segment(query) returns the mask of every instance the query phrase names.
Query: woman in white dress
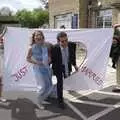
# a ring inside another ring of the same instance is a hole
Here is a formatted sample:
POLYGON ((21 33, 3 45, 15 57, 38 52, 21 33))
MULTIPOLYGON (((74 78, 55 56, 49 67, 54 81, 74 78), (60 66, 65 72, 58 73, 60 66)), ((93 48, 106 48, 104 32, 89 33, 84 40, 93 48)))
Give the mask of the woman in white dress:
POLYGON ((49 65, 51 61, 50 53, 48 47, 46 46, 44 36, 42 31, 35 31, 33 34, 32 38, 32 42, 31 47, 28 52, 27 59, 27 61, 33 64, 33 70, 35 74, 35 76, 37 83, 38 87, 40 88, 39 93, 39 98, 38 96, 39 101, 39 105, 40 109, 43 109, 42 102, 43 101, 47 98, 50 93, 52 89, 51 70, 49 65))

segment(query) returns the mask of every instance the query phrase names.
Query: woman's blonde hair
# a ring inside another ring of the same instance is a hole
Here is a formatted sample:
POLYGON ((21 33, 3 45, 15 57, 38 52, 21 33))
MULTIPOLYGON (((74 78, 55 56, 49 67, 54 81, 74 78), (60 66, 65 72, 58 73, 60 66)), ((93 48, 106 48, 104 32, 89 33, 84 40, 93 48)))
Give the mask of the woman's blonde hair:
POLYGON ((34 39, 35 35, 36 32, 40 33, 40 36, 41 34, 43 41, 45 38, 43 32, 40 30, 36 30, 32 35, 31 45, 32 45, 36 42, 35 41, 34 39))

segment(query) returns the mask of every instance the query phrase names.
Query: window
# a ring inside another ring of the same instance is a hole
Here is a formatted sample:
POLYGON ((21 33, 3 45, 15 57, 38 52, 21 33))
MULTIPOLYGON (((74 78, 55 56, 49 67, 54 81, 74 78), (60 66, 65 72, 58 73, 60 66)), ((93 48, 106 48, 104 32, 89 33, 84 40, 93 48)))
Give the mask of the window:
POLYGON ((97 15, 96 23, 98 28, 110 28, 112 25, 112 10, 111 9, 109 10, 104 10, 100 11, 98 17, 97 15))
POLYGON ((55 28, 59 28, 64 25, 66 29, 67 28, 71 28, 72 16, 72 14, 70 13, 66 13, 66 14, 55 16, 55 28))

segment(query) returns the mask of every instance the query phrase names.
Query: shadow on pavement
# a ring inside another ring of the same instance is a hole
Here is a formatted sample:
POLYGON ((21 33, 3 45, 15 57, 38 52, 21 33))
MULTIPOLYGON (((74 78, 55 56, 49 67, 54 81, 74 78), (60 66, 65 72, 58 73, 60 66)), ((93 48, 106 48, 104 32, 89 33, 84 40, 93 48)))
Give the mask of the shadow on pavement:
POLYGON ((19 98, 15 100, 8 100, 6 101, 10 104, 6 105, 0 104, 0 110, 1 108, 4 109, 10 109, 11 111, 11 116, 12 120, 38 120, 37 115, 36 117, 35 109, 38 109, 38 107, 30 100, 26 98, 19 98))
POLYGON ((50 120, 48 119, 55 120, 63 120, 64 118, 68 120, 83 120, 72 111, 67 105, 65 105, 65 109, 64 110, 60 108, 58 108, 57 101, 57 100, 53 98, 49 98, 44 105, 45 106, 45 110, 37 110, 39 109, 37 105, 33 103, 30 99, 26 98, 19 98, 15 100, 7 100, 7 103, 2 104, 1 102, 0 105, 0 109, 12 110, 11 111, 11 120, 50 120), (37 116, 38 115, 40 116, 37 116))
MULTIPOLYGON (((81 119, 80 118, 75 112, 74 114, 74 110, 73 112, 65 103, 65 109, 62 109, 58 107, 57 100, 56 98, 50 98, 46 100, 47 102, 48 103, 44 105, 46 110, 56 114, 59 115, 56 117, 60 117, 62 118, 58 120, 63 120, 62 117, 65 119, 67 118, 67 120, 83 120, 81 119)), ((47 120, 47 119, 43 117, 44 118, 39 119, 42 120, 47 120)), ((57 120, 55 118, 55 116, 53 120, 57 120)))

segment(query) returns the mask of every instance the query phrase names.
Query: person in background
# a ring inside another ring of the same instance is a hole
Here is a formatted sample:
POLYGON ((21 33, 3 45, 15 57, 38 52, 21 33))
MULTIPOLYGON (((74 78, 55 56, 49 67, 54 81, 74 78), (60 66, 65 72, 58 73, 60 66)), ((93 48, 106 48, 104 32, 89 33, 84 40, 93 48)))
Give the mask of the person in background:
POLYGON ((4 54, 4 42, 3 37, 6 31, 6 28, 4 28, 3 33, 0 34, 0 102, 6 102, 7 100, 6 99, 2 97, 2 93, 3 81, 2 83, 3 79, 3 60, 4 56, 3 58, 4 54))
POLYGON ((36 77, 38 87, 40 87, 38 101, 39 99, 39 107, 40 109, 44 109, 44 106, 42 104, 43 101, 47 98, 50 93, 50 92, 52 89, 52 82, 51 78, 52 76, 49 64, 50 64, 51 60, 50 53, 48 48, 46 44, 45 43, 45 39, 42 31, 35 31, 33 34, 32 39, 31 48, 29 49, 27 57, 27 61, 33 64, 33 70, 35 74, 35 79, 36 77))
POLYGON ((76 64, 76 44, 71 42, 68 42, 68 38, 66 33, 64 32, 60 32, 59 34, 58 32, 57 39, 57 44, 55 45, 54 46, 52 50, 52 64, 53 74, 56 76, 57 80, 57 91, 58 107, 59 107, 63 109, 64 109, 65 105, 64 107, 63 92, 63 79, 69 76, 70 76, 72 69, 72 64, 77 72, 78 70, 78 68, 76 64))
POLYGON ((117 62, 120 55, 120 41, 118 36, 114 36, 113 39, 112 46, 111 47, 110 56, 112 60, 112 64, 113 62, 112 67, 116 69, 117 62))
MULTIPOLYGON (((116 81, 117 85, 114 89, 113 87, 113 90, 111 91, 120 93, 120 24, 116 24, 113 26, 114 30, 114 37, 113 38, 117 36, 117 40, 118 44, 117 42, 117 48, 115 52, 116 53, 117 53, 117 58, 118 56, 117 60, 115 68, 116 66, 116 81), (116 52, 116 51, 117 51, 118 52, 116 52)), ((116 55, 115 54, 115 56, 116 56, 116 55)))

